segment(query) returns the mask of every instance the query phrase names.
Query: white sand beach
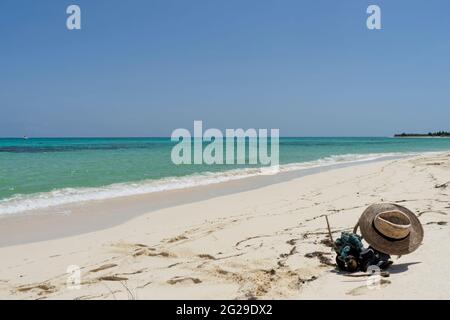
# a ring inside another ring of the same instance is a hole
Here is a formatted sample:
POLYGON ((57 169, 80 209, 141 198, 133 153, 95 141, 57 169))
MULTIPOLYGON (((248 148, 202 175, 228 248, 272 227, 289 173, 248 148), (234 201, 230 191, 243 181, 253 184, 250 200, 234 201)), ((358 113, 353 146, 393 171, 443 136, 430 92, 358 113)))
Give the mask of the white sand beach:
MULTIPOLYGON (((0 248, 0 299, 349 299, 450 299, 450 225, 450 183, 450 154, 445 153, 356 165, 313 174, 299 178, 233 194, 228 194, 156 210, 121 221, 109 227, 76 235, 64 236, 64 226, 55 224, 61 231, 57 238, 30 243, 7 245, 0 248), (377 202, 392 202, 407 207, 419 216, 425 231, 424 243, 417 251, 399 258, 393 256, 394 264, 390 269, 390 278, 383 278, 380 286, 372 289, 366 285, 367 277, 351 277, 337 272, 334 266, 335 255, 329 244, 324 215, 328 215, 335 239, 344 230, 351 230, 367 205, 377 202), (67 269, 71 264, 81 267, 81 285, 79 289, 67 287, 67 269)), ((0 219, 3 228, 20 233, 32 227, 36 217, 23 216, 20 225, 11 218, 0 219)), ((104 201, 102 206, 113 206, 112 202, 104 201)))

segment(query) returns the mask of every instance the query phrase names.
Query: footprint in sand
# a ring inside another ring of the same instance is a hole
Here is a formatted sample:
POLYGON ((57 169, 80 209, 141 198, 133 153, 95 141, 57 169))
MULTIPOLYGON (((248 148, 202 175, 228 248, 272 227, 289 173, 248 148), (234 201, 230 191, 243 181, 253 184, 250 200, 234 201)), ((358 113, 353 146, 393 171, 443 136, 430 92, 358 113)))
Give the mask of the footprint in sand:
POLYGON ((197 256, 203 259, 210 260, 215 260, 217 259, 213 256, 209 254, 200 254, 197 256))
POLYGON ((374 290, 383 288, 387 286, 392 282, 390 281, 385 279, 381 279, 379 285, 379 287, 375 288, 370 288, 370 287, 366 285, 355 288, 345 293, 348 295, 357 296, 366 294, 374 290))
POLYGON ((172 253, 165 251, 157 252, 155 248, 145 247, 139 247, 135 249, 134 250, 131 254, 135 258, 140 256, 159 257, 157 256, 164 257, 176 257, 176 255, 172 253))
POLYGON ((117 266, 117 264, 116 264, 110 263, 112 264, 106 264, 94 269, 90 270, 90 272, 94 272, 93 273, 108 269, 112 268, 117 266))
POLYGON ((177 242, 183 240, 187 240, 188 238, 184 235, 179 235, 179 236, 169 239, 165 242, 170 243, 172 243, 177 242))
POLYGON ((40 290, 39 295, 47 294, 52 293, 56 291, 56 287, 47 283, 40 283, 42 284, 31 285, 27 285, 16 288, 16 291, 21 292, 26 292, 31 291, 36 289, 40 290))
POLYGON ((191 277, 176 277, 167 281, 167 283, 173 285, 178 283, 182 283, 188 281, 186 282, 191 282, 195 284, 198 284, 202 282, 200 279, 191 277))
POLYGON ((121 277, 116 275, 110 275, 112 276, 107 276, 99 277, 98 280, 101 281, 126 281, 129 279, 125 277, 121 277))

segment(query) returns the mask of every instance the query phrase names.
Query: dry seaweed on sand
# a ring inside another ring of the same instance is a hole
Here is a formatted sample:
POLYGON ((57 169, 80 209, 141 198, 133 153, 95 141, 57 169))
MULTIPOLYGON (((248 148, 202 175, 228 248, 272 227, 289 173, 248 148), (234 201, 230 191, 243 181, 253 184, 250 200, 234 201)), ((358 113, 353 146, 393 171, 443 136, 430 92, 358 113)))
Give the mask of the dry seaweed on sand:
POLYGON ((335 266, 335 265, 329 257, 326 256, 331 254, 330 253, 317 251, 315 251, 310 253, 305 254, 305 257, 308 258, 313 258, 317 257, 322 264, 330 266, 335 266))

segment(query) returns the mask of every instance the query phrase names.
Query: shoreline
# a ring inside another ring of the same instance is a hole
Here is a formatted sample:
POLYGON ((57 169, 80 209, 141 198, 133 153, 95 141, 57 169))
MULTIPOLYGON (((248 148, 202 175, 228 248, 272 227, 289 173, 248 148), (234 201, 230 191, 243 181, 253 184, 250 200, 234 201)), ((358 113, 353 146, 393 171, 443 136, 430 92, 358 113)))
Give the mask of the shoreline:
POLYGON ((450 205, 449 195, 450 171, 450 152, 439 154, 375 162, 324 171, 253 189, 150 211, 111 227, 100 230, 50 240, 1 247, 2 267, 0 271, 0 298, 7 299, 446 299, 450 296, 450 276, 447 272, 450 256, 441 253, 449 249, 450 205), (393 202, 405 206, 418 216, 424 228, 425 238, 418 250, 401 258, 393 257, 394 264, 390 269, 391 276, 373 290, 367 287, 365 278, 350 278, 336 271, 333 251, 329 245, 324 215, 328 215, 334 239, 343 231, 351 230, 364 209, 375 202, 393 202), (75 265, 80 271, 81 285, 77 290, 67 286, 68 268, 75 265))
MULTIPOLYGON (((274 175, 258 175, 198 186, 111 198, 102 200, 95 200, 83 201, 39 209, 29 210, 19 213, 0 215, 0 248, 13 245, 56 239, 97 231, 113 227, 143 214, 181 205, 202 201, 217 197, 253 190, 307 176, 336 169, 411 157, 422 156, 427 153, 423 153, 419 155, 387 155, 375 159, 347 162, 288 171, 280 172, 274 175)), ((430 152, 430 154, 441 154, 441 152, 430 152)))
MULTIPOLYGON (((44 191, 25 194, 13 194, 5 198, 0 199, 0 217, 7 215, 12 215, 30 212, 37 212, 68 205, 93 201, 106 201, 117 198, 122 198, 161 192, 186 189, 226 182, 268 175, 266 171, 272 171, 270 167, 246 167, 242 168, 230 168, 220 171, 202 171, 185 175, 163 177, 156 179, 126 181, 90 187, 77 186, 61 188, 55 188, 44 191)), ((280 165, 278 174, 284 174, 290 172, 339 165, 350 165, 373 160, 380 160, 399 157, 412 156, 429 153, 430 154, 443 151, 425 151, 423 152, 391 152, 381 153, 341 154, 326 156, 313 160, 301 162, 287 163, 280 165)), ((227 168, 226 164, 223 168, 227 168)))

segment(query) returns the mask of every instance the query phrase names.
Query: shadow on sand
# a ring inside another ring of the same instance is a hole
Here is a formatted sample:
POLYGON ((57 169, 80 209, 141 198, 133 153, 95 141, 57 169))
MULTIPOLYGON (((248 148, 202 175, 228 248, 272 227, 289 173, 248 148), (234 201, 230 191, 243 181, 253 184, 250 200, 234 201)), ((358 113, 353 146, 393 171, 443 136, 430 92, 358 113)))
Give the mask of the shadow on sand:
POLYGON ((388 268, 387 271, 388 271, 392 274, 396 274, 408 271, 409 267, 409 266, 421 263, 422 262, 409 262, 411 263, 407 263, 395 264, 395 263, 388 268))
MULTIPOLYGON (((421 263, 422 262, 412 262, 408 263, 404 263, 396 264, 395 263, 385 270, 382 270, 388 272, 391 274, 397 274, 402 273, 409 270, 409 266, 421 263)), ((336 267, 335 269, 329 271, 332 273, 339 274, 337 275, 356 277, 362 276, 366 276, 368 275, 362 272, 357 272, 353 273, 340 270, 336 267)))

